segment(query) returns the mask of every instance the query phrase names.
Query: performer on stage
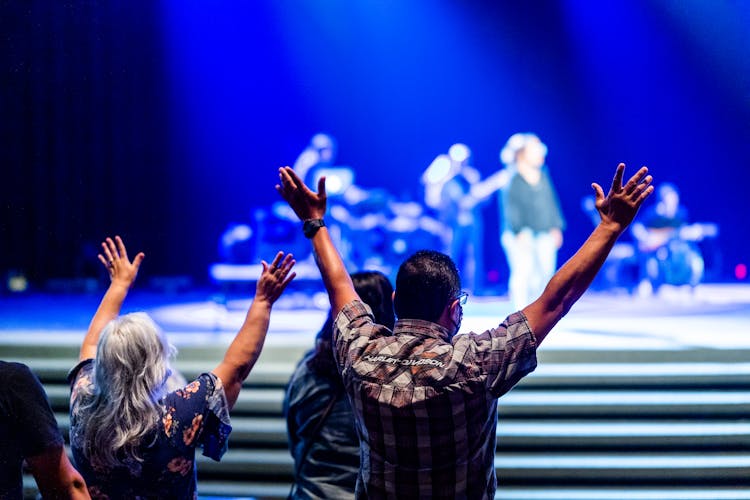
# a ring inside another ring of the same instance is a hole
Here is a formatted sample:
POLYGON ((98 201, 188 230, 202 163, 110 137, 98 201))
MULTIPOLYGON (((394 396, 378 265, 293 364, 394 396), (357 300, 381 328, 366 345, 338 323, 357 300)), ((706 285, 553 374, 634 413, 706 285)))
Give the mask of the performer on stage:
POLYGON ((447 227, 443 234, 444 252, 448 253, 456 263, 466 288, 473 291, 477 283, 477 272, 482 269, 482 240, 481 217, 479 213, 478 200, 471 196, 471 187, 480 180, 480 172, 470 165, 471 152, 465 144, 454 144, 449 150, 447 157, 447 169, 443 176, 437 176, 435 171, 426 171, 423 177, 425 185, 425 203, 435 209, 438 219, 447 227))
POLYGON ((507 186, 501 193, 501 216, 502 224, 501 243, 505 252, 510 272, 509 283, 509 294, 515 309, 521 309, 540 296, 545 286, 556 270, 557 252, 562 244, 562 232, 565 226, 558 198, 545 164, 547 147, 534 133, 517 133, 510 137, 500 154, 501 161, 513 174, 507 186))
POLYGON ((423 174, 421 180, 425 187, 425 205, 433 209, 437 217, 445 226, 442 251, 450 255, 459 269, 465 288, 476 293, 484 285, 483 230, 481 208, 482 204, 491 194, 505 185, 508 179, 507 172, 503 171, 482 181, 480 172, 470 164, 471 150, 464 144, 458 143, 451 146, 447 155, 439 155, 423 174))
POLYGON ((662 284, 695 286, 701 281, 704 271, 704 260, 701 251, 695 243, 706 237, 716 236, 717 230, 715 224, 688 224, 688 213, 686 208, 680 204, 680 196, 677 187, 670 183, 661 183, 657 190, 657 203, 646 209, 632 227, 632 233, 637 242, 641 280, 638 286, 638 294, 648 296, 662 284))

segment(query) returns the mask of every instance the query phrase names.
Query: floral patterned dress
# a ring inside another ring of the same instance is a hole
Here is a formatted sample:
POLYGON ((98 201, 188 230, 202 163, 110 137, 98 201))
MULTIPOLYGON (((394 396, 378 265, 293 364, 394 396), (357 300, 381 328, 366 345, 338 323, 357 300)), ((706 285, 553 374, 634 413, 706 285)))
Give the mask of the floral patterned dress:
POLYGON ((218 461, 227 449, 228 436, 231 431, 226 397, 220 379, 211 373, 204 373, 184 387, 169 393, 161 399, 162 417, 155 428, 153 439, 147 439, 141 447, 142 462, 133 462, 117 468, 106 468, 89 461, 83 453, 83 437, 89 414, 85 407, 93 399, 94 387, 94 359, 87 359, 78 364, 70 373, 68 380, 71 384, 71 417, 70 438, 72 451, 76 466, 86 480, 92 498, 127 499, 142 498, 174 498, 185 499, 197 497, 196 484, 195 447, 202 446, 204 455, 218 461))

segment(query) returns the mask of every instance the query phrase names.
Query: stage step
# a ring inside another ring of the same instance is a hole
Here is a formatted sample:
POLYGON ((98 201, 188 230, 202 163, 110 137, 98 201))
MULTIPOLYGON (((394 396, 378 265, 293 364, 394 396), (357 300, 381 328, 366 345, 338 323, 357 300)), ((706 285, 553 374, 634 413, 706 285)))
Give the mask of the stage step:
MULTIPOLYGON (((547 387, 559 388, 564 387, 584 388, 588 386, 611 389, 639 387, 675 387, 687 386, 693 388, 702 386, 711 388, 724 387, 750 387, 750 362, 670 362, 666 360, 662 363, 614 363, 588 362, 584 360, 559 363, 545 363, 541 361, 537 369, 523 380, 524 385, 542 388, 547 387)), ((78 358, 49 358, 35 355, 29 356, 28 350, 24 356, 13 357, 4 355, 4 359, 11 359, 29 365, 43 382, 64 380, 78 358)), ((244 384, 249 387, 277 387, 286 385, 296 363, 283 363, 268 361, 262 356, 244 384)), ((212 369, 217 365, 207 358, 197 361, 183 361, 180 357, 174 366, 189 379, 212 369)), ((747 351, 745 360, 750 359, 750 351, 747 351)))
MULTIPOLYGON (((620 352, 558 349, 540 352, 540 367, 500 400, 496 468, 500 480, 499 499, 580 500, 670 499, 750 499, 750 350, 652 350, 620 352)), ((283 499, 287 496, 292 475, 292 460, 288 450, 282 404, 286 383, 304 349, 298 345, 270 345, 251 373, 232 413, 233 432, 228 453, 220 463, 200 457, 198 473, 201 496, 283 499)), ((41 377, 63 432, 67 435, 69 390, 64 378, 77 360, 77 346, 0 345, 4 358, 25 362, 41 377)), ((213 368, 223 355, 224 345, 184 347, 175 366, 188 378, 213 368)))
MULTIPOLYGON (((733 390, 709 391, 702 388, 695 390, 595 390, 591 389, 578 391, 565 388, 557 391, 535 390, 523 382, 499 400, 500 418, 573 418, 581 416, 603 418, 647 418, 658 416, 674 418, 681 415, 688 415, 692 418, 744 418, 750 414, 750 390, 733 390)), ((284 392, 283 388, 243 388, 233 410, 233 415, 256 415, 279 416, 282 411, 284 392)), ((48 396, 54 409, 66 409, 70 398, 68 385, 47 385, 48 396)))
MULTIPOLYGON (((503 419, 497 429, 498 451, 514 451, 528 449, 542 450, 611 449, 684 450, 688 449, 701 450, 720 449, 726 451, 750 450, 750 422, 677 420, 612 421, 590 420, 514 420, 503 419)), ((287 449, 287 437, 285 421, 281 418, 233 416, 230 449, 287 449)), ((55 413, 62 433, 69 433, 69 417, 67 413, 55 413)))
MULTIPOLYGON (((553 486, 549 487, 508 487, 501 484, 495 496, 495 500, 750 500, 750 487, 722 488, 709 487, 683 488, 657 487, 592 487, 574 488, 553 486)), ((223 481, 201 480, 199 484, 199 500, 263 499, 268 500, 282 500, 287 498, 290 489, 288 484, 259 481, 249 482, 245 481, 227 482, 223 481)), ((24 498, 32 499, 36 497, 36 484, 31 476, 24 476, 24 498)))
MULTIPOLYGON (((668 485, 678 482, 687 482, 699 484, 715 484, 719 481, 738 486, 747 484, 750 467, 750 452, 732 452, 672 453, 668 454, 639 452, 610 454, 596 453, 545 453, 542 457, 537 453, 507 453, 498 450, 495 465, 499 479, 502 483, 519 485, 538 484, 582 480, 588 483, 610 484, 645 483, 668 485)), ((199 476, 225 475, 290 478, 293 468, 293 462, 287 450, 234 450, 230 449, 219 463, 201 456, 197 458, 199 465, 199 476)))

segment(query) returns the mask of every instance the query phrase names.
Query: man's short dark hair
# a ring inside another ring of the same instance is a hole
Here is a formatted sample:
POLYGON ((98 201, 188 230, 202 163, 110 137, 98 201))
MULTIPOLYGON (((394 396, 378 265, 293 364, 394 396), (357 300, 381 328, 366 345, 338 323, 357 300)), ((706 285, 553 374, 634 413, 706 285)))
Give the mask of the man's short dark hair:
POLYGON ((447 304, 459 294, 461 285, 457 267, 450 257, 440 252, 429 250, 420 250, 411 256, 400 265, 396 280, 396 290, 394 306, 396 314, 399 319, 418 319, 436 322, 439 318, 447 304))

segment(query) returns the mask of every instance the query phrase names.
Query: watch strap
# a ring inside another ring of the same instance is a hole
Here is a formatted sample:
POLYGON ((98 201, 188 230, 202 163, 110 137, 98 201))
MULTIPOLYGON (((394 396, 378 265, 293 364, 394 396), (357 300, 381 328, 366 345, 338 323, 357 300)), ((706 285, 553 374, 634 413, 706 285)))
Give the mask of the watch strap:
POLYGON ((306 238, 312 238, 317 232, 320 228, 325 226, 324 219, 308 219, 303 222, 303 233, 306 238))

